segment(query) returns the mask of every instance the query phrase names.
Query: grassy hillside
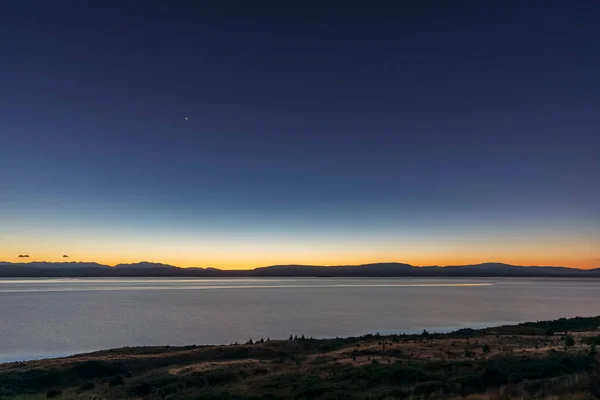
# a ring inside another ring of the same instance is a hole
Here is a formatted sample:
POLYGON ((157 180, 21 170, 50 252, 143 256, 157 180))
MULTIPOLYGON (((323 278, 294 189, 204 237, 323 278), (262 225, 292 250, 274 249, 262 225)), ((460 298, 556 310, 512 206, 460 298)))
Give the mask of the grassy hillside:
POLYGON ((223 346, 156 347, 116 349, 58 359, 0 364, 0 398, 35 399, 49 398, 64 399, 369 399, 508 399, 513 398, 592 399, 600 394, 600 374, 595 347, 600 341, 600 317, 537 322, 478 330, 466 329, 447 334, 395 335, 388 336, 372 335, 355 338, 318 340, 302 338, 223 346))

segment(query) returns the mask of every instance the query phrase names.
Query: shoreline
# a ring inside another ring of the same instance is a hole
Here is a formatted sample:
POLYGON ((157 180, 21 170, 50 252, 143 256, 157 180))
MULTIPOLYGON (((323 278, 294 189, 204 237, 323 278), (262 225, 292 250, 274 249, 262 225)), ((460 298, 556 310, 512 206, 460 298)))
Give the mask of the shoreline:
MULTIPOLYGON (((178 345, 174 344, 158 345, 127 345, 106 349, 100 349, 78 350, 59 352, 50 352, 46 353, 40 352, 20 353, 24 354, 24 358, 14 357, 10 357, 10 353, 5 355, 0 354, 0 365, 8 363, 15 363, 31 361, 51 360, 98 353, 107 351, 130 348, 184 348, 192 346, 203 347, 209 347, 230 346, 234 343, 225 343, 219 344, 213 343, 211 344, 188 344, 178 345)), ((423 330, 427 330, 433 334, 449 334, 463 329, 476 330, 481 330, 506 326, 514 326, 522 323, 518 321, 504 321, 502 322, 483 322, 475 324, 450 326, 441 326, 400 330, 381 330, 365 332, 355 336, 347 336, 339 337, 336 339, 351 339, 370 336, 419 335, 423 330)), ((332 336, 324 336, 320 337, 315 337, 314 340, 332 340, 336 338, 332 336)), ((275 338, 270 341, 284 341, 287 339, 281 338, 275 338)))
POLYGON ((473 329, 465 328, 447 333, 422 332, 418 334, 370 334, 357 337, 318 339, 307 338, 301 335, 284 340, 255 341, 230 345, 125 347, 57 358, 0 364, 0 388, 11 388, 7 398, 41 399, 48 397, 112 399, 168 398, 173 399, 199 398, 210 399, 365 398, 424 398, 436 394, 437 398, 459 399, 492 392, 503 398, 544 398, 551 395, 560 398, 589 399, 598 366, 596 346, 600 345, 600 316, 568 318, 473 329))

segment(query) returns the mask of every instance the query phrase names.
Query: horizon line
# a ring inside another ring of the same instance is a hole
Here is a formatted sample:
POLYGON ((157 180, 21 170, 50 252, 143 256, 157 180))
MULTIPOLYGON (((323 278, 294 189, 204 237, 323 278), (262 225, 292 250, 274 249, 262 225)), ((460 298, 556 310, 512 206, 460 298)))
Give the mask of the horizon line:
POLYGON ((600 267, 582 268, 572 267, 560 265, 520 265, 497 261, 488 261, 468 264, 430 265, 416 265, 408 263, 396 261, 388 261, 372 262, 356 264, 337 264, 323 265, 315 264, 281 263, 275 264, 263 265, 252 268, 242 269, 225 269, 208 266, 204 267, 197 266, 183 267, 177 265, 160 262, 143 260, 129 263, 105 264, 94 261, 46 261, 42 260, 36 261, 25 261, 15 262, 0 260, 0 264, 11 264, 13 265, 38 263, 57 264, 95 264, 106 267, 115 268, 119 266, 146 264, 152 264, 183 269, 213 269, 223 271, 252 271, 258 269, 279 266, 291 266, 322 267, 326 268, 335 267, 354 267, 370 265, 387 264, 401 264, 416 268, 438 267, 439 268, 453 267, 474 266, 489 264, 500 264, 510 266, 529 268, 532 267, 561 268, 580 270, 586 270, 595 269, 600 267))

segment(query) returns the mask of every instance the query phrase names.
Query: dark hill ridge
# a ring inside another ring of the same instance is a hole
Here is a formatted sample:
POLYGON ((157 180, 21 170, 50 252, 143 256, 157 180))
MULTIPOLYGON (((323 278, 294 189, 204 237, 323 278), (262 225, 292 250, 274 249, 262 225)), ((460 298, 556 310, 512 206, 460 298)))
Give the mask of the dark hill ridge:
POLYGON ((144 261, 131 264, 120 264, 113 267, 97 263, 79 262, 36 262, 22 263, 0 262, 0 277, 136 277, 293 277, 600 277, 600 268, 588 270, 562 267, 540 266, 518 266, 500 263, 488 263, 458 266, 430 266, 418 267, 408 264, 391 262, 356 265, 328 266, 302 265, 277 265, 247 270, 222 270, 214 268, 181 268, 171 265, 144 261))

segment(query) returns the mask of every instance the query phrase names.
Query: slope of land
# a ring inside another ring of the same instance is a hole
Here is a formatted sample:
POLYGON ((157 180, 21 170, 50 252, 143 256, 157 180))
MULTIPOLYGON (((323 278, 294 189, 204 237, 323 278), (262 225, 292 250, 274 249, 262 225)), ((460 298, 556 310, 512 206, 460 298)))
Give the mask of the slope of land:
POLYGON ((0 277, 600 277, 600 268, 585 270, 573 268, 545 266, 518 266, 500 263, 488 263, 458 266, 427 266, 419 267, 402 263, 380 263, 357 265, 329 266, 299 265, 279 265, 257 268, 250 270, 224 270, 213 268, 182 268, 166 264, 143 262, 131 264, 120 264, 113 267, 96 263, 74 262, 43 262, 13 263, 0 261, 0 277))
POLYGON ((0 397, 19 399, 184 399, 380 399, 592 399, 600 394, 600 373, 595 347, 600 343, 600 317, 536 322, 477 330, 465 329, 446 334, 424 333, 420 335, 371 335, 355 338, 317 340, 303 337, 223 346, 153 347, 116 349, 56 359, 0 364, 0 397))

